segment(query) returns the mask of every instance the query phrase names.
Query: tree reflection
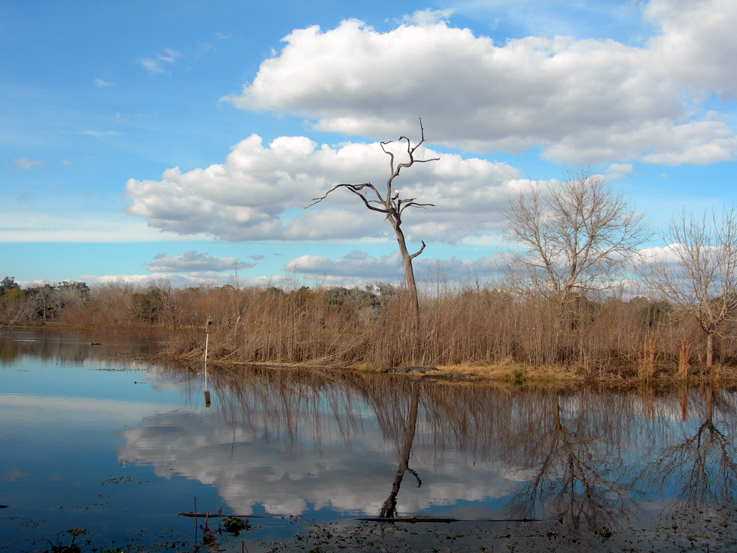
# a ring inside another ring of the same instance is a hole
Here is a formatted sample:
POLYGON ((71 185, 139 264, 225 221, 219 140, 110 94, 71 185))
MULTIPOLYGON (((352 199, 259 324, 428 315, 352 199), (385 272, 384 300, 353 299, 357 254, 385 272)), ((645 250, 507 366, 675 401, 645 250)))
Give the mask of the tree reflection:
POLYGON ((416 479, 419 487, 423 484, 416 472, 409 467, 409 462, 410 454, 415 435, 419 402, 419 386, 412 386, 411 395, 411 403, 403 437, 399 465, 396 471, 390 494, 380 510, 379 518, 388 519, 396 518, 396 512, 397 496, 405 473, 410 472, 416 479))
MULTIPOLYGON (((590 391, 523 390, 501 389, 488 386, 456 386, 440 382, 411 380, 350 372, 310 369, 229 368, 214 372, 211 381, 216 411, 233 433, 232 443, 247 442, 247 435, 263 443, 279 444, 295 464, 284 464, 278 479, 289 473, 304 480, 300 487, 284 484, 287 495, 303 498, 325 495, 324 502, 339 504, 338 490, 351 499, 340 502, 344 509, 360 508, 384 518, 396 518, 401 485, 415 514, 435 501, 452 503, 459 498, 508 505, 512 511, 491 515, 524 518, 557 517, 562 523, 599 529, 619 526, 631 516, 638 496, 634 484, 645 485, 643 467, 657 452, 662 454, 649 469, 651 489, 642 490, 649 501, 665 478, 680 474, 695 486, 693 494, 736 494, 737 476, 730 437, 711 414, 719 400, 715 394, 703 406, 690 404, 690 413, 703 411, 705 418, 680 446, 671 446, 674 430, 690 423, 680 421, 679 413, 689 409, 680 395, 594 393, 590 391), (376 485, 386 473, 386 459, 360 457, 350 451, 354 444, 364 450, 379 451, 378 440, 369 445, 365 433, 379 428, 382 440, 397 449, 389 497, 377 493, 376 485), (455 487, 450 495, 437 496, 438 476, 455 487), (438 468, 424 485, 413 468, 438 468), (406 473, 411 474, 422 491, 406 490, 406 473), (313 470, 299 468, 300 459, 311 459, 313 470), (305 446, 318 450, 319 460, 305 450, 305 446), (458 469, 441 469, 445 463, 458 463, 458 469), (685 472, 688 459, 693 462, 692 475, 685 472), (341 461, 323 462, 323 453, 341 461), (344 444, 346 454, 334 449, 336 443, 344 444), (471 467, 483 462, 481 471, 471 467), (715 489, 714 478, 722 479, 715 489), (465 466, 469 477, 461 476, 465 466), (712 469, 717 475, 703 475, 712 469)), ((202 377, 193 372, 191 383, 202 377)), ((192 397, 201 397, 193 385, 192 397)))
POLYGON ((10 366, 26 358, 39 359, 45 363, 59 361, 66 365, 81 366, 90 360, 107 367, 130 367, 130 357, 145 356, 156 353, 161 347, 153 340, 145 337, 122 336, 81 331, 29 330, 11 331, 0 331, 0 366, 10 366))
MULTIPOLYGON (((730 419, 734 425, 735 406, 726 396, 707 387, 700 395, 692 394, 689 402, 694 419, 701 422, 689 432, 688 425, 680 425, 684 432, 679 443, 665 447, 643 472, 642 478, 658 491, 664 491, 673 486, 677 492, 670 507, 677 511, 696 511, 717 506, 721 507, 733 505, 737 502, 737 467, 733 428, 728 428, 730 419), (722 415, 721 420, 715 420, 715 415, 722 415)), ((682 398, 681 402, 684 419, 688 411, 682 398)))
MULTIPOLYGON (((619 424, 613 421, 622 419, 608 415, 608 410, 616 405, 606 405, 621 399, 616 396, 608 399, 599 397, 592 401, 592 395, 584 394, 574 397, 546 394, 539 403, 540 412, 529 412, 521 421, 520 432, 510 438, 519 445, 510 444, 508 451, 511 461, 524 459, 521 472, 533 476, 522 484, 512 500, 514 513, 519 517, 533 518, 540 513, 550 512, 563 523, 571 523, 576 529, 583 520, 591 528, 600 528, 604 525, 616 525, 617 516, 627 516, 630 511, 630 493, 620 482, 624 475, 619 440, 621 436, 619 424)), ((620 413, 626 417, 623 407, 619 401, 620 413)))

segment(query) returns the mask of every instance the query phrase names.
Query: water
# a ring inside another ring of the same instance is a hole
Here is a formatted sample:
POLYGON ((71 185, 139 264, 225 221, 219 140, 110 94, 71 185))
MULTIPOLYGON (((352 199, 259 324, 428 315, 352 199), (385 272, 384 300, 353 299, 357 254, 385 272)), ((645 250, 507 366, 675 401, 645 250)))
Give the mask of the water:
POLYGON ((623 393, 461 385, 341 371, 210 368, 211 407, 205 407, 202 372, 137 360, 162 346, 151 340, 56 332, 2 332, 0 340, 0 505, 0 549, 42 551, 71 542, 70 528, 83 528, 88 532, 74 539, 84 552, 99 549, 196 551, 217 548, 241 552, 241 539, 250 552, 293 550, 489 550, 520 547, 536 550, 734 550, 737 546, 737 453, 733 444, 737 426, 737 394, 723 389, 684 389, 661 395, 645 390, 623 393), (220 526, 216 518, 206 521, 177 515, 195 510, 248 517, 253 528, 237 537, 231 533, 203 534, 220 526), (431 517, 459 522, 389 523, 359 520, 380 517, 396 518, 431 517), (216 546, 202 538, 214 537, 216 546))

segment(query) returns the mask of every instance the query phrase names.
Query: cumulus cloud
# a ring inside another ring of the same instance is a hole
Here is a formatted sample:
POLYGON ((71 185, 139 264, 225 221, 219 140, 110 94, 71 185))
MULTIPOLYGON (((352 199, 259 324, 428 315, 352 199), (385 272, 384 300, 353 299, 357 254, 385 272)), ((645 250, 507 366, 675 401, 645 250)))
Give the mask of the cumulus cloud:
POLYGON ((405 133, 422 115, 430 140, 472 151, 504 151, 518 153, 540 145, 543 157, 577 165, 631 159, 670 165, 711 163, 735 158, 737 142, 728 122, 697 109, 700 98, 714 91, 730 99, 737 94, 737 58, 729 54, 737 50, 737 4, 729 0, 711 0, 695 3, 672 0, 652 0, 643 14, 660 32, 641 48, 609 40, 577 40, 571 37, 527 37, 496 45, 491 38, 474 35, 470 30, 452 27, 434 12, 421 12, 391 31, 380 32, 357 20, 345 20, 337 28, 323 31, 316 26, 295 30, 285 37, 283 50, 262 63, 254 80, 245 84, 241 93, 224 98, 241 109, 292 113, 312 119, 319 130, 384 137, 405 133))
POLYGON ((211 286, 236 285, 243 286, 267 286, 286 283, 286 278, 280 277, 238 278, 237 283, 234 275, 229 273, 235 269, 253 268, 257 264, 252 262, 243 262, 235 257, 220 257, 212 256, 207 253, 200 253, 195 250, 190 250, 178 255, 170 255, 166 253, 155 254, 154 261, 144 265, 149 274, 125 275, 85 275, 80 278, 90 284, 123 283, 144 286, 160 283, 164 281, 175 287, 182 287, 206 285, 211 286))
POLYGON ((154 262, 146 264, 146 269, 154 273, 163 272, 202 272, 206 271, 221 272, 229 271, 234 269, 251 268, 255 266, 255 263, 245 263, 240 261, 235 257, 218 257, 210 256, 207 252, 203 253, 199 253, 195 250, 190 250, 178 255, 169 255, 165 253, 156 254, 154 262))
POLYGON ((364 252, 355 250, 342 258, 337 260, 315 255, 305 255, 287 262, 284 267, 287 271, 303 275, 308 279, 319 280, 329 285, 358 286, 374 281, 383 281, 396 282, 402 280, 402 263, 400 255, 396 253, 375 258, 364 252))
POLYGON ((680 0, 650 0, 644 7, 645 17, 660 29, 660 33, 650 41, 649 48, 658 64, 664 72, 692 91, 702 94, 716 92, 726 98, 737 98, 737 73, 735 69, 736 60, 733 54, 737 49, 737 35, 733 32, 737 21, 737 4, 731 0, 709 0, 698 2, 691 2, 680 0))
MULTIPOLYGON (((399 283, 404 277, 402 261, 398 252, 378 257, 373 257, 362 251, 355 250, 340 259, 331 259, 321 256, 305 255, 289 261, 284 267, 286 271, 304 276, 307 280, 314 280, 326 285, 353 287, 361 287, 372 282, 381 281, 399 283)), ((415 274, 421 286, 439 281, 461 281, 472 279, 486 280, 498 275, 500 264, 496 256, 474 259, 460 259, 453 257, 446 259, 438 259, 419 257, 413 261, 415 274)))
MULTIPOLYGON (((331 240, 393 237, 393 232, 380 214, 366 210, 362 202, 347 190, 337 190, 322 202, 308 209, 303 209, 338 183, 375 182, 380 188, 389 171, 388 157, 378 144, 345 143, 337 147, 317 143, 305 137, 279 137, 265 147, 259 135, 251 135, 234 147, 223 163, 182 173, 178 167, 165 170, 160 181, 130 179, 126 185, 126 195, 132 202, 125 212, 144 218, 151 227, 183 235, 205 233, 226 240, 331 240)), ((402 198, 414 198, 435 207, 404 212, 405 232, 410 240, 455 242, 499 230, 508 190, 519 184, 518 170, 506 164, 451 154, 440 155, 430 150, 417 150, 417 159, 440 157, 438 161, 415 165, 394 180, 402 198)))

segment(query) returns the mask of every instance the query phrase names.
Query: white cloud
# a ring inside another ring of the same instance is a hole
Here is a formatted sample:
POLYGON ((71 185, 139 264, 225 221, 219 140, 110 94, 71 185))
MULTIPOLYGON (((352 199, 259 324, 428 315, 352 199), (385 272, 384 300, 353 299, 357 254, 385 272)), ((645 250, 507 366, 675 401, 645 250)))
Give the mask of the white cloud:
POLYGON ((164 48, 164 54, 160 54, 156 57, 160 60, 168 63, 172 63, 182 55, 178 52, 168 48, 164 48))
POLYGON ((682 0, 650 0, 643 10, 646 18, 661 29, 660 33, 650 41, 649 47, 657 64, 668 75, 692 91, 702 94, 708 94, 713 91, 733 99, 737 96, 737 61, 733 53, 737 51, 737 36, 734 31, 737 21, 737 3, 731 0, 704 0, 697 2, 682 0))
MULTIPOLYGON (((239 261, 237 257, 219 257, 211 256, 207 253, 199 253, 195 250, 190 250, 178 255, 170 255, 163 253, 155 254, 154 261, 145 265, 146 270, 151 274, 119 275, 84 275, 79 278, 89 284, 124 283, 145 286, 167 280, 173 287, 184 287, 205 285, 212 286, 236 285, 235 275, 231 274, 237 264, 238 269, 255 267, 256 263, 239 261)), ((237 285, 242 286, 266 286, 286 284, 288 279, 281 276, 268 277, 246 278, 238 277, 237 285)))
POLYGON ((156 74, 165 73, 166 71, 164 64, 173 64, 182 55, 179 52, 165 47, 163 53, 157 54, 155 58, 138 58, 137 61, 151 74, 156 74))
POLYGON ((36 166, 40 166, 45 164, 46 162, 34 160, 35 161, 30 161, 24 158, 20 158, 18 159, 14 159, 13 162, 16 167, 24 171, 31 169, 36 166))
MULTIPOLYGON (((179 241, 184 239, 181 235, 158 230, 147 226, 144 221, 134 219, 118 212, 98 215, 67 211, 62 215, 54 215, 44 214, 33 211, 21 211, 7 207, 0 210, 0 219, 3 223, 0 233, 0 242, 84 242, 88 243, 117 242, 146 242, 166 240, 179 241)), ((196 239, 210 241, 209 237, 199 234, 196 239)), ((186 238, 193 239, 193 235, 186 238)))
POLYGON ((156 273, 165 272, 202 272, 206 271, 221 272, 226 272, 232 270, 237 267, 238 269, 255 267, 255 263, 245 263, 240 261, 235 257, 217 257, 211 256, 207 253, 199 253, 195 250, 190 250, 178 255, 169 255, 165 253, 160 253, 155 256, 155 261, 146 265, 146 270, 156 273))
MULTIPOLYGON (((401 258, 397 252, 375 258, 362 251, 355 250, 340 259, 331 259, 321 256, 305 255, 285 263, 285 270, 302 275, 307 279, 320 282, 321 284, 351 287, 361 287, 372 282, 381 281, 398 283, 403 280, 403 270, 401 258)), ((484 280, 496 276, 500 266, 495 256, 475 259, 458 259, 454 257, 447 259, 436 259, 424 257, 415 258, 413 262, 415 275, 420 285, 431 284, 437 280, 458 282, 477 278, 484 280)))
POLYGON ((161 65, 158 61, 150 58, 139 58, 137 61, 151 74, 165 73, 165 71, 161 65))
POLYGON ((455 10, 451 9, 441 10, 433 10, 429 8, 417 11, 410 15, 403 18, 403 22, 420 26, 436 24, 440 22, 445 21, 452 16, 455 10))
POLYGON ((102 88, 114 86, 114 84, 110 82, 106 81, 101 78, 94 78, 94 83, 97 87, 102 88))
POLYGON ((614 180, 622 178, 627 175, 633 173, 633 168, 632 164, 621 164, 615 163, 610 165, 607 169, 606 174, 607 179, 614 180))
POLYGON ((540 145, 543 157, 577 165, 627 159, 674 165, 686 163, 706 164, 735 158, 737 141, 728 123, 698 110, 699 99, 713 90, 733 98, 737 92, 737 59, 730 54, 737 50, 737 4, 729 0, 709 0, 697 3, 655 0, 645 8, 645 15, 661 32, 642 48, 607 40, 577 40, 571 37, 528 37, 497 45, 492 40, 438 20, 438 11, 417 12, 410 23, 382 33, 357 20, 343 21, 337 28, 324 31, 315 26, 290 32, 280 53, 264 61, 253 81, 244 85, 242 93, 225 98, 241 109, 291 113, 313 119, 318 130, 385 137, 404 133, 422 115, 430 140, 474 151, 502 150, 517 153, 540 145))
POLYGON ((639 251, 640 259, 641 263, 648 264, 658 262, 674 263, 679 261, 678 250, 681 246, 680 244, 670 244, 661 247, 657 246, 648 248, 644 248, 639 251))
MULTIPOLYGON (((339 147, 321 146, 305 137, 279 137, 264 148, 260 137, 253 135, 234 146, 224 163, 183 173, 177 167, 165 170, 160 181, 130 179, 126 185, 126 195, 133 202, 126 210, 129 214, 145 218, 150 226, 182 235, 204 233, 226 240, 319 240, 394 239, 393 233, 380 214, 366 210, 361 201, 347 190, 337 190, 319 204, 307 210, 303 209, 338 183, 376 182, 380 189, 389 171, 389 159, 378 144, 345 143, 339 147)), ((405 232, 410 240, 456 242, 471 236, 478 236, 499 230, 507 191, 518 179, 518 171, 509 165, 478 159, 465 159, 453 154, 439 155, 429 150, 418 150, 419 159, 440 157, 439 161, 416 165, 405 171, 394 181, 403 198, 416 198, 418 202, 435 204, 435 207, 404 212, 405 232)))
POLYGON ((370 256, 364 252, 355 250, 337 261, 322 256, 308 255, 301 256, 286 263, 284 268, 288 271, 305 275, 306 277, 320 280, 324 278, 326 284, 335 284, 339 282, 356 281, 363 283, 380 280, 395 282, 402 279, 402 263, 398 252, 376 258, 370 256))
MULTIPOLYGON (((83 275, 78 279, 90 285, 99 284, 124 283, 145 286, 152 284, 157 284, 163 281, 168 281, 170 285, 177 288, 195 286, 220 286, 229 285, 233 286, 236 284, 234 276, 227 273, 211 271, 200 271, 186 274, 167 272, 160 272, 148 274, 122 275, 83 275)), ((238 286, 247 286, 262 287, 288 285, 289 279, 281 276, 266 276, 254 278, 248 278, 238 277, 238 286)))

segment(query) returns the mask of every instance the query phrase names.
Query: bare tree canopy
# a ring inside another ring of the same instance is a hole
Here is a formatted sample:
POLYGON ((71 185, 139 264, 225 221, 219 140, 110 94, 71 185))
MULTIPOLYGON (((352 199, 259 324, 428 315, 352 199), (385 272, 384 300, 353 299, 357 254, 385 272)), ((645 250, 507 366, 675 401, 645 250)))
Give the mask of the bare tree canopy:
POLYGON ((416 257, 422 253, 426 246, 422 240, 422 247, 416 252, 412 254, 408 253, 405 237, 401 228, 403 212, 409 208, 424 208, 433 206, 433 204, 416 202, 416 198, 400 199, 398 190, 393 190, 394 179, 399 176, 402 169, 408 168, 417 163, 425 163, 431 161, 436 161, 440 158, 422 159, 416 159, 415 152, 425 142, 423 125, 420 118, 421 139, 413 147, 409 138, 401 135, 399 142, 406 141, 406 161, 397 162, 394 153, 386 149, 386 145, 392 142, 381 142, 381 149, 390 157, 390 175, 386 183, 386 191, 384 196, 371 182, 359 184, 339 184, 330 189, 321 198, 315 198, 311 206, 321 202, 331 193, 338 189, 343 188, 348 190, 360 198, 367 209, 384 214, 394 230, 404 265, 405 281, 410 295, 416 327, 419 327, 419 305, 412 261, 416 257))
POLYGON ((707 368, 712 369, 714 352, 713 339, 721 323, 733 317, 737 310, 737 210, 734 206, 729 209, 725 209, 719 214, 712 210, 711 214, 696 215, 685 210, 673 217, 663 237, 668 252, 672 254, 674 259, 662 259, 647 265, 640 273, 654 295, 677 305, 686 312, 695 316, 707 337, 707 368))
POLYGON ((642 215, 636 212, 635 207, 620 194, 614 192, 603 176, 583 172, 576 174, 570 174, 562 182, 543 187, 535 186, 530 190, 508 198, 507 221, 506 229, 508 238, 520 244, 526 252, 511 255, 507 268, 507 277, 514 288, 532 289, 546 297, 565 303, 575 293, 583 294, 604 289, 622 276, 623 271, 640 246, 648 237, 642 215))

